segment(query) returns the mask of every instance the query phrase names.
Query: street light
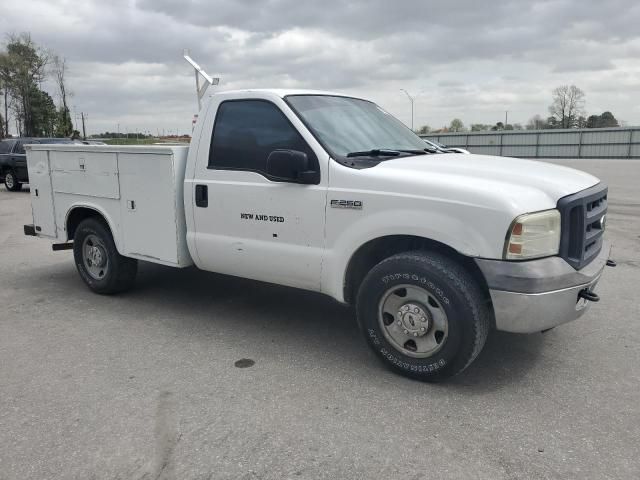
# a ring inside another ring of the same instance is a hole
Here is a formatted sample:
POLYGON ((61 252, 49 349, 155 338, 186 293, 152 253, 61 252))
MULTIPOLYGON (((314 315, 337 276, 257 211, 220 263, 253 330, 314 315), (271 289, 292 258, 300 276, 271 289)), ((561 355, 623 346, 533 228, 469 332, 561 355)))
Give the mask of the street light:
POLYGON ((401 88, 400 90, 405 93, 409 100, 411 104, 411 126, 412 132, 414 129, 414 105, 415 97, 414 97, 407 92, 407 90, 401 88))

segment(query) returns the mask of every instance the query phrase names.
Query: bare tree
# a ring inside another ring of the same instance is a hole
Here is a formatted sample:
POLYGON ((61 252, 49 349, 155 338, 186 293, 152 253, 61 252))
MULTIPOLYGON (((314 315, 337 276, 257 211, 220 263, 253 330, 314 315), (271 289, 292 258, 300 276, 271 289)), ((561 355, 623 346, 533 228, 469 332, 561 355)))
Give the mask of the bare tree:
POLYGON ((10 90, 11 76, 10 59, 7 53, 2 52, 0 55, 0 87, 2 90, 4 113, 3 137, 8 137, 9 133, 9 120, 10 90))
POLYGON ((65 109, 67 109, 67 92, 65 80, 66 75, 67 71, 66 58, 57 55, 53 55, 51 59, 52 67, 52 71, 58 88, 58 92, 60 96, 61 106, 65 109))
POLYGON ((52 55, 52 72, 58 88, 58 93, 60 97, 60 106, 57 114, 58 118, 55 132, 57 136, 65 137, 71 135, 73 129, 73 125, 71 120, 70 111, 68 107, 67 98, 72 95, 67 89, 66 79, 67 69, 66 58, 56 55, 52 55))
POLYGON ((530 118, 526 125, 526 129, 529 130, 537 130, 544 129, 546 126, 546 121, 539 115, 537 114, 530 118))
POLYGON ((579 117, 584 115, 585 94, 582 90, 574 85, 563 85, 553 90, 553 102, 549 109, 549 113, 556 121, 559 128, 571 128, 575 127, 579 117))

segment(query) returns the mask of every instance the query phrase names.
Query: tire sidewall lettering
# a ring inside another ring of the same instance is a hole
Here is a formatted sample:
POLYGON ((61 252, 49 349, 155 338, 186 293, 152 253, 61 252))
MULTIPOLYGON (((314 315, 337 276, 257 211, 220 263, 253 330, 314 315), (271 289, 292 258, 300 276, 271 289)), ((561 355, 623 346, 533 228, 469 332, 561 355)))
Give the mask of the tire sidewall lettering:
POLYGON ((382 343, 378 337, 377 333, 373 329, 369 328, 367 331, 371 342, 385 358, 395 366, 414 373, 425 373, 434 372, 446 366, 448 362, 443 358, 441 358, 432 363, 425 365, 421 365, 411 364, 402 360, 387 349, 382 343))
POLYGON ((449 299, 444 293, 442 289, 438 287, 430 280, 425 277, 422 277, 415 274, 411 274, 402 272, 404 273, 395 273, 386 275, 381 279, 384 284, 388 286, 394 281, 403 280, 411 280, 427 287, 430 291, 430 293, 435 294, 445 305, 450 305, 451 301, 449 299))

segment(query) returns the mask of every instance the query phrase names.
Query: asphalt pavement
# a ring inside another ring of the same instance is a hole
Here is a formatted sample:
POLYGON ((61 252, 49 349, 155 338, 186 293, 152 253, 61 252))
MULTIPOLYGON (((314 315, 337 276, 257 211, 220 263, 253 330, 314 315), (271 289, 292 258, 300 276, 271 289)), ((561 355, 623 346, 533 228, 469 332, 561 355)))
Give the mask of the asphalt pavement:
POLYGON ((188 269, 180 270, 142 263, 135 291, 112 297, 91 294, 77 275, 70 251, 52 252, 49 241, 23 236, 22 225, 30 222, 29 192, 10 193, 0 186, 0 479, 492 479, 640 479, 640 160, 569 160, 557 162, 594 173, 609 184, 608 238, 613 241, 618 268, 607 269, 597 288, 602 300, 579 320, 540 335, 491 334, 481 357, 465 372, 448 383, 433 385, 410 380, 388 371, 369 350, 359 332, 352 311, 321 295, 188 269))

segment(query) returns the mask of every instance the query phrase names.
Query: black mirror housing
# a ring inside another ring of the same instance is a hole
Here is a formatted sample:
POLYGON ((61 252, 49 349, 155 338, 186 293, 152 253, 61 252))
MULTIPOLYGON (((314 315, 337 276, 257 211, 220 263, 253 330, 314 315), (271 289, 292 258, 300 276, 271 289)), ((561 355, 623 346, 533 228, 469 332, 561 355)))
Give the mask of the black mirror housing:
POLYGON ((285 149, 278 149, 271 152, 268 157, 266 169, 268 174, 278 181, 286 181, 295 183, 312 184, 317 184, 319 179, 319 173, 309 169, 309 160, 307 154, 301 151, 285 149))

